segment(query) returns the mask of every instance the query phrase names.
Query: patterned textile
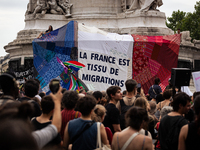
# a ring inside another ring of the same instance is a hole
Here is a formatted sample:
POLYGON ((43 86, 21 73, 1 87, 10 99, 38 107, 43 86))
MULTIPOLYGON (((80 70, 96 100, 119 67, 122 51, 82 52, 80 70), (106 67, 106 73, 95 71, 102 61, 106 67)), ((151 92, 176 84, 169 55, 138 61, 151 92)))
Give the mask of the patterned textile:
POLYGON ((159 36, 151 36, 131 35, 134 39, 133 55, 132 64, 132 78, 136 80, 139 84, 140 82, 145 93, 148 93, 149 87, 154 84, 154 80, 156 77, 160 78, 161 83, 160 86, 163 91, 168 84, 168 80, 171 76, 171 68, 176 68, 177 66, 179 50, 181 34, 175 34, 175 35, 159 36))
POLYGON ((70 86, 66 83, 69 83, 70 77, 64 71, 63 67, 58 62, 56 57, 61 58, 59 59, 63 62, 70 61, 77 61, 77 54, 78 56, 77 45, 78 23, 74 21, 72 21, 58 29, 46 34, 40 38, 38 39, 33 40, 32 45, 33 45, 34 65, 38 73, 36 77, 40 81, 41 89, 48 94, 50 92, 48 84, 49 84, 50 80, 54 78, 61 79, 60 83, 63 88, 67 88, 70 86))
POLYGON ((86 66, 85 65, 76 61, 67 61, 69 62, 64 62, 64 64, 68 66, 75 71, 77 71, 82 68, 86 66))
POLYGON ((75 21, 70 21, 68 24, 58 29, 44 35, 40 39, 35 39, 32 43, 33 47, 34 65, 37 71, 36 78, 40 81, 41 89, 48 94, 50 91, 48 85, 51 79, 55 78, 60 79, 61 86, 69 90, 79 90, 81 86, 86 89, 88 86, 90 90, 105 90, 112 85, 119 85, 123 91, 125 88, 125 81, 131 77, 141 84, 146 94, 149 88, 153 84, 156 77, 159 77, 161 81, 160 85, 163 90, 166 86, 171 75, 171 68, 176 68, 177 66, 181 34, 179 34, 164 36, 152 36, 130 35, 120 35, 112 33, 108 33, 96 28, 79 24, 75 21), (83 82, 79 79, 80 78, 88 85, 86 86, 83 82), (79 77, 78 79, 78 71, 79 69, 79 77), (106 61, 109 57, 109 62, 106 61))
POLYGON ((64 70, 65 73, 62 73, 60 76, 63 81, 67 84, 67 89, 70 90, 75 90, 79 91, 81 87, 85 89, 87 91, 88 91, 87 86, 83 84, 80 83, 78 79, 76 73, 77 75, 77 71, 81 68, 85 67, 85 65, 80 63, 76 61, 68 61, 63 63, 58 57, 56 57, 58 62, 59 63, 63 66, 64 70), (67 81, 67 83, 65 79, 68 79, 67 81), (67 77, 63 76, 66 75, 67 75, 67 77), (70 81, 68 78, 70 77, 70 81))

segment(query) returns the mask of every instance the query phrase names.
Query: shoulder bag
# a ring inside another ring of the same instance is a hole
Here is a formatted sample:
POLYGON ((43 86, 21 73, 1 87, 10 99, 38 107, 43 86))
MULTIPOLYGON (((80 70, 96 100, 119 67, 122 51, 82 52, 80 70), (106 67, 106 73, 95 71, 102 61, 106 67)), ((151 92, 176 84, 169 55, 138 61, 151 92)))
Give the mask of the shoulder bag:
POLYGON ((101 123, 100 125, 100 122, 97 122, 97 145, 95 150, 111 150, 111 148, 110 148, 106 145, 104 145, 101 141, 100 127, 101 123))

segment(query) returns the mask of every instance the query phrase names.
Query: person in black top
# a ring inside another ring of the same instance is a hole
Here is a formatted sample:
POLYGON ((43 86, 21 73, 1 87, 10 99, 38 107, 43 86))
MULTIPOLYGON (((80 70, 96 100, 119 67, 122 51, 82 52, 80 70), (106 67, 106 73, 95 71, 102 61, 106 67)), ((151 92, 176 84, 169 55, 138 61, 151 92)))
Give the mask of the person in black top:
POLYGON ((50 24, 48 29, 49 30, 47 30, 44 32, 40 32, 40 33, 37 38, 39 38, 45 34, 50 32, 53 31, 53 28, 50 24))
MULTIPOLYGON (((50 118, 52 117, 54 108, 54 103, 50 95, 46 96, 44 96, 41 101, 41 107, 43 112, 42 112, 41 116, 37 117, 32 119, 31 122, 33 124, 35 132, 36 130, 40 130, 44 128, 50 124, 51 124, 51 122, 50 118)), ((61 137, 59 133, 56 138, 55 138, 46 145, 47 146, 59 146, 61 142, 61 137)))
POLYGON ((180 133, 179 137, 179 141, 178 150, 195 150, 199 149, 200 133, 200 95, 199 95, 195 98, 194 103, 194 107, 193 107, 195 111, 196 116, 196 120, 193 122, 189 124, 182 127, 180 133))
POLYGON ((126 89, 126 96, 117 103, 116 107, 119 109, 120 113, 120 124, 121 130, 125 129, 126 128, 125 123, 125 114, 134 104, 134 100, 135 102, 136 97, 135 97, 137 93, 137 83, 136 81, 132 79, 128 79, 125 83, 126 89))
POLYGON ((35 97, 35 95, 37 95, 39 90, 39 86, 38 82, 33 79, 30 79, 24 84, 25 88, 25 96, 19 99, 19 101, 24 102, 22 101, 27 101, 31 103, 32 105, 33 103, 34 109, 34 114, 30 117, 33 118, 31 117, 36 117, 41 115, 41 110, 39 104, 33 100, 31 99, 35 97))
POLYGON ((150 99, 154 99, 155 100, 157 95, 162 93, 161 87, 159 86, 160 82, 160 79, 159 78, 155 78, 154 82, 154 86, 153 84, 149 89, 148 94, 150 95, 150 99))
POLYGON ((190 102, 191 99, 190 98, 186 93, 181 92, 175 95, 172 103, 173 109, 173 111, 161 119, 159 128, 158 137, 159 141, 160 139, 160 145, 162 150, 177 150, 178 148, 178 141, 180 130, 184 125, 188 124, 188 121, 181 115, 188 113, 189 110, 191 105, 190 102))
POLYGON ((12 102, 16 101, 16 100, 19 96, 19 87, 16 81, 16 76, 12 73, 5 73, 0 76, 0 89, 2 89, 3 93, 3 94, 0 98, 0 106, 1 106, 7 103, 8 102, 12 102))
POLYGON ((121 99, 122 99, 122 97, 121 88, 117 86, 110 86, 107 90, 106 92, 110 100, 108 104, 105 107, 107 111, 106 114, 105 118, 103 122, 103 123, 105 127, 109 127, 111 130, 113 134, 118 131, 121 131, 120 124, 120 116, 119 111, 116 107, 117 102, 121 99))

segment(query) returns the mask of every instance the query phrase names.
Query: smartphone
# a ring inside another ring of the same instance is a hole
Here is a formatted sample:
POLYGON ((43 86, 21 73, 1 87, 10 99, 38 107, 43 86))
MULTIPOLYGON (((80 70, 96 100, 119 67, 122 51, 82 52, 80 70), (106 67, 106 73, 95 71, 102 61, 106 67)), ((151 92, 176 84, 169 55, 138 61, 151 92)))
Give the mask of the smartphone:
POLYGON ((53 94, 57 93, 60 87, 60 81, 56 79, 52 79, 50 82, 49 87, 51 91, 53 94))
POLYGON ((137 85, 137 88, 141 88, 141 84, 139 82, 137 85))

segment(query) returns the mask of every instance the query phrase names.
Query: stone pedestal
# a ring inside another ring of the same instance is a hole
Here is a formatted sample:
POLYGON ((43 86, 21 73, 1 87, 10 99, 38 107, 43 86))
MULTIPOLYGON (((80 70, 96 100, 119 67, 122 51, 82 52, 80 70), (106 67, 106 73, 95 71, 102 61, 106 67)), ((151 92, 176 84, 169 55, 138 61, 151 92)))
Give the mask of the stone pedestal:
POLYGON ((54 30, 61 27, 62 26, 68 23, 71 19, 67 19, 64 15, 45 14, 44 17, 40 18, 37 18, 40 14, 36 14, 36 17, 35 19, 31 13, 30 15, 26 15, 25 18, 25 26, 24 30, 31 30, 33 29, 43 31, 43 32, 47 30, 50 24, 51 25, 52 25, 54 30))
MULTIPOLYGON (((46 12, 48 13, 41 17, 41 13, 37 13, 35 17, 32 13, 27 13, 25 17, 25 26, 23 30, 18 32, 17 38, 4 47, 6 52, 10 53, 10 61, 21 58, 21 65, 24 65, 24 59, 27 57, 33 57, 32 41, 38 36, 40 32, 43 32, 47 30, 49 25, 52 25, 54 30, 68 23, 69 21, 74 20, 78 21, 79 23, 83 23, 87 26, 94 26, 105 31, 117 33, 122 34, 128 34, 151 35, 170 35, 174 32, 165 25, 166 19, 165 13, 155 10, 151 10, 144 12, 137 10, 134 12, 123 12, 122 7, 121 0, 70 0, 70 3, 74 5, 70 8, 71 12, 70 13, 71 17, 67 17, 63 15, 48 14, 49 10, 46 12)), ((179 59, 185 59, 190 61, 194 63, 194 60, 200 60, 200 41, 196 41, 194 46, 194 44, 190 42, 190 37, 188 32, 184 32, 182 38, 182 43, 180 47, 179 59)), ((126 6, 130 6, 133 0, 126 0, 126 6)), ((126 11, 126 7, 123 5, 124 11, 126 11)), ((33 14, 34 9, 30 10, 33 14)), ((34 4, 36 4, 36 0, 34 0, 34 4)))
POLYGON ((166 20, 165 13, 157 11, 151 11, 145 12, 135 11, 137 12, 127 13, 119 13, 115 16, 105 16, 103 15, 98 17, 94 15, 94 17, 92 14, 89 16, 82 15, 74 17, 74 20, 76 20, 79 22, 83 23, 88 26, 94 26, 101 29, 105 31, 118 33, 121 34, 129 34, 150 35, 169 35, 173 34, 173 31, 166 26, 165 22, 166 20))
POLYGON ((34 10, 37 5, 36 0, 31 0, 29 4, 28 10, 25 17, 25 26, 23 30, 18 32, 17 38, 4 47, 6 52, 10 53, 10 60, 21 58, 21 65, 23 65, 25 57, 33 57, 32 43, 33 39, 37 37, 40 32, 44 32, 48 29, 49 25, 52 25, 54 30, 68 23, 69 21, 74 20, 78 21, 79 23, 83 23, 87 26, 94 26, 101 29, 105 31, 117 33, 122 34, 128 34, 151 35, 166 35, 173 34, 172 30, 166 27, 165 22, 166 20, 165 13, 154 10, 153 11, 141 12, 139 9, 134 12, 123 12, 122 7, 126 9, 132 2, 132 0, 127 0, 126 6, 121 6, 123 5, 120 0, 70 0, 69 2, 72 6, 70 10, 70 17, 66 17, 65 15, 61 15, 49 14, 52 12, 49 10, 46 11, 46 14, 42 15, 40 11, 34 15, 34 10))
POLYGON ((17 38, 15 40, 4 47, 6 52, 10 53, 11 60, 17 57, 28 57, 32 56, 32 40, 38 36, 40 32, 47 30, 49 25, 52 25, 54 30, 68 23, 69 21, 74 20, 78 21, 79 23, 83 23, 87 26, 94 26, 101 29, 105 31, 117 33, 122 34, 128 34, 151 35, 168 35, 173 34, 172 30, 166 27, 165 20, 166 20, 165 13, 157 11, 153 11, 143 12, 139 11, 126 13, 122 13, 120 6, 119 1, 111 0, 110 1, 104 0, 106 2, 96 2, 92 1, 91 3, 87 2, 90 0, 77 0, 71 2, 75 5, 73 5, 72 14, 72 18, 67 18, 63 15, 46 14, 40 18, 40 14, 36 14, 36 18, 31 14, 25 16, 25 27, 22 31, 18 32, 17 38), (79 5, 80 3, 85 5, 79 5))

